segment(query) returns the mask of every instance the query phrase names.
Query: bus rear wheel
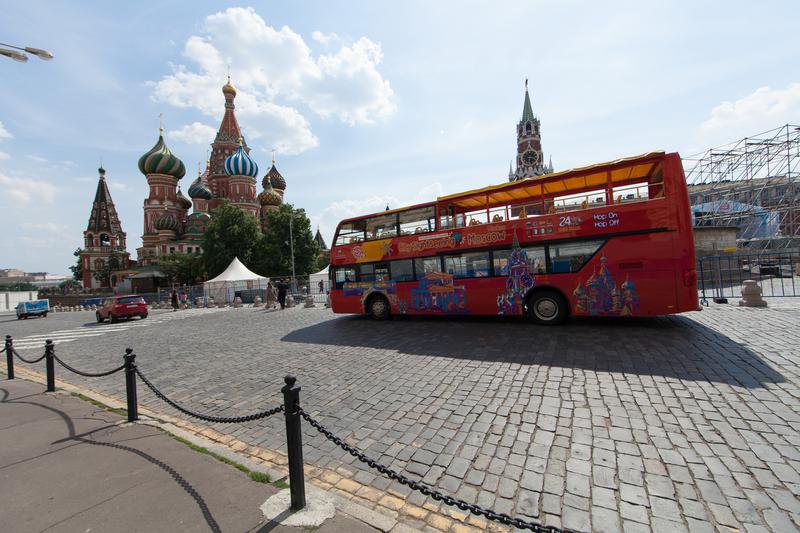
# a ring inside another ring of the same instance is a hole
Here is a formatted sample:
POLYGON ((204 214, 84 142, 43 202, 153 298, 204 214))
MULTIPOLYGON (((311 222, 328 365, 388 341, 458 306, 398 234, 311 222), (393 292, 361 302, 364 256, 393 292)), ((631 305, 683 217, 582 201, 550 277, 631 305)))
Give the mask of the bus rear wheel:
POLYGON ((367 303, 367 311, 370 317, 376 320, 385 320, 389 318, 390 314, 390 308, 388 300, 384 297, 380 295, 377 295, 370 298, 367 303))
POLYGON ((534 322, 544 325, 555 325, 563 323, 567 316, 568 312, 567 303, 561 294, 555 291, 547 290, 537 292, 530 296, 527 301, 526 308, 527 314, 534 322))

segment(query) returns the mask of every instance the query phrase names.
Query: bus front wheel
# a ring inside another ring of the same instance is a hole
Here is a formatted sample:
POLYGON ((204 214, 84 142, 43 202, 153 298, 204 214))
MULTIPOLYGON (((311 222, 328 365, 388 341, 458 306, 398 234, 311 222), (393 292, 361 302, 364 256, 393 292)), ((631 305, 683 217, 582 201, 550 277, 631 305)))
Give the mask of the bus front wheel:
POLYGON ((390 315, 390 308, 388 300, 382 296, 378 295, 370 298, 367 304, 367 310, 370 317, 376 320, 386 320, 390 315))
POLYGON ((556 325, 564 322, 567 317, 568 312, 567 303, 561 294, 555 291, 546 290, 537 292, 533 294, 528 298, 526 308, 527 314, 534 322, 544 325, 556 325))

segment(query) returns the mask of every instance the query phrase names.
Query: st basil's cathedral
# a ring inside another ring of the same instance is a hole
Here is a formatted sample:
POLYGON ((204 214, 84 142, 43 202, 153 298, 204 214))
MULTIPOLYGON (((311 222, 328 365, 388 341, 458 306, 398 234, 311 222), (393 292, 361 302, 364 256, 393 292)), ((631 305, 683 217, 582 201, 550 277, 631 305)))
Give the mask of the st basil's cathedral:
MULTIPOLYGON (((141 247, 137 249, 138 266, 158 265, 161 257, 173 253, 201 253, 203 237, 211 219, 211 211, 226 201, 251 214, 259 221, 262 231, 266 231, 268 214, 278 209, 283 202, 286 181, 277 169, 273 159, 271 167, 261 180, 263 190, 257 194, 256 181, 259 170, 258 164, 251 158, 250 151, 236 118, 234 101, 237 93, 229 78, 222 88, 225 111, 204 170, 200 171, 184 195, 179 183, 186 173, 185 164, 166 146, 162 127, 156 144, 139 158, 138 167, 147 180, 150 192, 144 202, 144 230, 141 247)), ((128 274, 135 274, 134 265, 125 249, 126 235, 123 231, 105 179, 105 170, 101 168, 97 189, 87 229, 84 233, 84 248, 81 253, 83 287, 88 288, 112 288, 128 274), (101 275, 112 255, 117 255, 121 268, 108 278, 101 275)))
POLYGON ((185 174, 185 168, 180 159, 171 152, 164 142, 162 129, 156 144, 138 160, 139 171, 146 176, 150 191, 144 202, 144 230, 142 247, 137 249, 139 265, 157 264, 160 257, 172 253, 201 253, 203 235, 210 221, 212 210, 226 201, 253 215, 260 223, 263 232, 267 230, 267 215, 282 204, 287 182, 278 171, 273 160, 270 170, 262 177, 262 193, 257 193, 256 184, 259 166, 250 156, 250 151, 236 119, 234 102, 236 90, 229 80, 222 88, 225 110, 220 127, 212 144, 212 151, 206 167, 188 187, 188 199, 178 183, 185 174))

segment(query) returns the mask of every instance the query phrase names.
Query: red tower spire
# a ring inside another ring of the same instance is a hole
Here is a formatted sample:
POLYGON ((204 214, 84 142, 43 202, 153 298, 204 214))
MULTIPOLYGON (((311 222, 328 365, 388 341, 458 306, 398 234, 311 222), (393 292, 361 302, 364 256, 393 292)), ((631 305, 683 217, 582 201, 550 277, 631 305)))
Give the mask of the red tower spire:
POLYGON ((234 100, 237 93, 228 76, 227 83, 221 88, 225 101, 223 117, 214 141, 211 146, 210 169, 208 177, 208 183, 212 190, 214 197, 209 203, 209 209, 213 209, 222 203, 222 200, 230 196, 229 181, 224 169, 224 163, 226 158, 237 151, 241 137, 245 149, 249 154, 249 149, 243 138, 235 113, 235 107, 234 100))

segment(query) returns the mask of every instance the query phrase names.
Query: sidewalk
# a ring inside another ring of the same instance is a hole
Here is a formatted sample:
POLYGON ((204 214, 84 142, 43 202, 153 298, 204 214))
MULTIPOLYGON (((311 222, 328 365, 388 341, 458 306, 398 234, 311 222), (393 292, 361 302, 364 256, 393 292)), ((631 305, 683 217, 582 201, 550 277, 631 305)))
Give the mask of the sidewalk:
MULTIPOLYGON (((4 532, 53 531, 152 531, 274 531, 278 533, 300 532, 305 530, 267 522, 259 506, 280 490, 271 484, 253 481, 247 474, 210 456, 193 450, 158 428, 142 424, 126 424, 123 417, 63 392, 45 394, 43 385, 17 379, 0 381, 0 482, 4 501, 0 508, 0 523, 4 532)), ((322 533, 371 533, 377 530, 338 512, 318 529, 322 533)))

